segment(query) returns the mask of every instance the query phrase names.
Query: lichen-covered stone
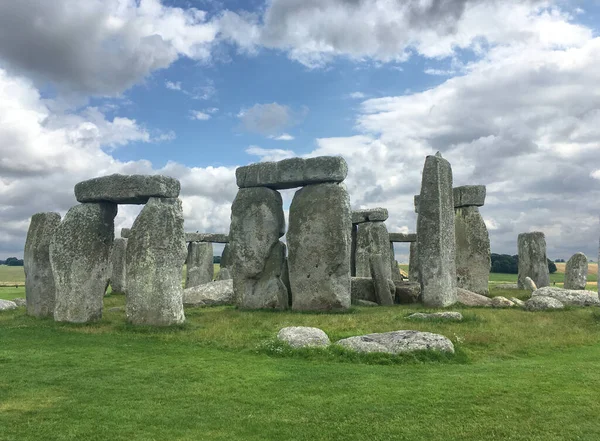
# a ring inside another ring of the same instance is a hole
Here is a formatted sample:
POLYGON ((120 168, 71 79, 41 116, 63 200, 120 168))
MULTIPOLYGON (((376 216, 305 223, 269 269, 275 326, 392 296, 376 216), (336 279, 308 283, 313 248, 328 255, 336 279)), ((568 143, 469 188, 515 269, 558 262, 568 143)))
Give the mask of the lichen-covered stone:
POLYGON ((465 186, 456 187, 453 189, 454 197, 454 204, 455 208, 466 207, 476 207, 483 206, 485 201, 486 195, 486 185, 467 185, 465 186))
POLYGON ((385 265, 380 254, 374 254, 370 256, 370 265, 375 291, 376 298, 379 305, 386 306, 390 306, 394 304, 395 286, 392 284, 394 295, 390 291, 390 287, 385 276, 385 265))
POLYGON ((535 283, 530 277, 526 277, 524 282, 525 286, 525 288, 531 291, 534 291, 538 289, 535 283))
MULTIPOLYGON (((344 184, 317 184, 307 186, 296 192, 290 207, 290 222, 287 239, 289 249, 288 262, 291 289, 293 294, 292 308, 296 310, 344 310, 350 307, 351 289, 350 261, 351 249, 351 220, 349 196, 344 184)), ((389 253, 389 243, 385 251, 389 253)))
POLYGON ((390 242, 406 243, 409 242, 411 243, 416 242, 417 238, 417 234, 415 233, 389 233, 389 238, 390 242))
POLYGON ((17 309, 17 305, 15 302, 7 300, 0 299, 0 311, 5 311, 17 309))
POLYGON ((352 224, 358 224, 367 222, 378 221, 384 221, 388 219, 389 215, 388 210, 385 208, 378 207, 376 208, 356 210, 352 211, 352 224))
POLYGON ((187 256, 181 200, 170 198, 151 198, 134 221, 127 246, 127 283, 126 314, 128 322, 138 325, 165 326, 183 323, 185 319, 183 308, 183 290, 181 280, 181 271, 187 256))
POLYGON ((126 261, 127 243, 128 239, 122 238, 116 238, 113 243, 111 254, 111 259, 110 268, 111 266, 110 284, 113 292, 124 293, 126 292, 126 261))
POLYGON ((451 341, 442 335, 411 330, 404 330, 390 332, 369 334, 361 336, 357 336, 344 339, 335 343, 352 350, 363 352, 384 352, 394 354, 425 350, 433 350, 454 353, 454 347, 451 341))
POLYGON ((363 300, 371 302, 377 303, 377 299, 375 293, 375 289, 373 279, 370 277, 351 277, 351 299, 352 303, 356 303, 359 300, 363 300))
POLYGON ((587 284, 588 264, 587 258, 584 253, 578 252, 571 257, 566 264, 564 283, 564 289, 580 290, 584 290, 587 284))
POLYGON ((505 297, 501 296, 496 296, 491 299, 491 306, 497 308, 506 308, 514 306, 514 303, 505 297))
POLYGON ((11 300, 19 307, 26 307, 27 305, 27 303, 26 298, 15 298, 11 300))
POLYGON ((59 213, 37 213, 32 216, 26 240, 24 251, 25 288, 27 303, 27 315, 39 317, 52 317, 54 313, 55 301, 55 285, 50 260, 49 249, 51 240, 61 220, 59 213))
POLYGON ((419 265, 418 246, 416 241, 410 243, 409 254, 409 266, 408 273, 409 281, 414 282, 420 283, 420 272, 419 265))
POLYGON ((466 306, 475 306, 492 307, 492 301, 490 298, 461 288, 457 288, 457 297, 458 303, 462 304, 466 306))
POLYGON ((180 182, 176 179, 167 176, 157 175, 128 175, 115 174, 96 178, 80 182, 75 187, 75 195, 78 202, 110 202, 118 204, 146 204, 151 197, 166 198, 178 198, 180 190, 180 182))
POLYGON ((185 234, 185 238, 186 242, 199 242, 222 243, 227 244, 229 241, 229 235, 222 233, 204 233, 190 232, 185 234))
POLYGON ((231 273, 228 267, 223 267, 221 268, 220 268, 219 272, 216 278, 217 281, 229 280, 232 279, 231 273))
POLYGON ((421 291, 423 302, 426 306, 439 307, 445 307, 453 304, 457 301, 456 280, 456 245, 454 221, 455 217, 452 184, 452 170, 449 162, 437 154, 433 156, 427 156, 424 166, 419 204, 419 211, 417 223, 417 241, 419 260, 421 291))
POLYGON ((285 255, 285 245, 278 240, 285 232, 285 223, 281 196, 277 191, 262 187, 240 189, 232 205, 229 250, 231 261, 229 266, 232 272, 236 301, 239 307, 250 309, 285 309, 288 305, 288 290, 281 279, 285 255))
POLYGON ((234 304, 233 280, 222 280, 220 281, 211 282, 185 289, 183 293, 183 302, 185 306, 207 306, 230 305, 234 304))
POLYGON ((122 228, 120 234, 121 238, 127 239, 129 236, 130 232, 130 228, 122 228))
POLYGON ((563 303, 556 299, 551 297, 541 296, 537 296, 531 298, 524 303, 524 309, 531 311, 538 311, 558 309, 563 309, 564 307, 563 303))
POLYGON ((230 247, 229 244, 225 244, 221 255, 220 268, 229 268, 231 265, 230 251, 230 247))
POLYGON ((186 262, 187 267, 186 272, 185 288, 189 288, 208 283, 213 281, 214 275, 213 252, 213 247, 212 243, 206 242, 190 242, 188 245, 188 250, 186 262))
POLYGON ((572 290, 549 286, 547 287, 540 288, 532 292, 532 297, 544 296, 545 297, 551 297, 559 301, 565 305, 582 306, 600 306, 600 302, 598 294, 585 290, 572 290))
POLYGON ((56 290, 54 317, 55 321, 81 323, 97 320, 102 317, 103 298, 110 279, 109 262, 114 236, 114 219, 117 213, 117 205, 110 203, 86 203, 72 207, 56 229, 50 244, 50 259, 56 290))
POLYGON ((384 275, 387 280, 392 278, 391 266, 393 261, 391 253, 389 235, 385 223, 377 221, 361 224, 358 227, 356 239, 356 248, 355 255, 356 277, 371 277, 370 262, 370 257, 375 254, 380 254, 386 267, 384 275))
POLYGON ((399 304, 411 304, 418 303, 420 299, 421 289, 420 283, 416 282, 404 281, 399 282, 395 282, 395 296, 399 304))
POLYGON ((287 343, 294 348, 313 347, 327 347, 330 343, 329 338, 325 332, 318 328, 310 327, 287 327, 281 329, 278 333, 277 337, 278 339, 287 343))
POLYGON ((517 298, 513 297, 509 299, 509 300, 514 303, 514 305, 519 307, 523 307, 525 306, 525 302, 517 298))
POLYGON ((490 242, 487 228, 477 206, 465 206, 455 209, 456 262, 457 286, 482 295, 488 295, 489 291, 488 287, 491 262, 490 242))
POLYGON ((339 183, 346 178, 348 171, 347 163, 342 157, 332 156, 321 156, 307 159, 297 158, 291 158, 276 162, 261 162, 242 167, 236 168, 236 179, 238 187, 242 188, 255 187, 267 187, 273 189, 286 189, 314 184, 330 182, 339 183))
POLYGON ((458 312, 438 312, 436 313, 414 313, 408 316, 407 315, 407 319, 418 320, 429 320, 434 319, 434 320, 438 319, 454 321, 463 321, 463 315, 458 312))
POLYGON ((532 232, 528 233, 521 233, 518 237, 518 285, 519 289, 526 289, 525 278, 529 276, 535 283, 538 288, 544 287, 549 285, 549 273, 547 261, 545 236, 543 232, 532 232))

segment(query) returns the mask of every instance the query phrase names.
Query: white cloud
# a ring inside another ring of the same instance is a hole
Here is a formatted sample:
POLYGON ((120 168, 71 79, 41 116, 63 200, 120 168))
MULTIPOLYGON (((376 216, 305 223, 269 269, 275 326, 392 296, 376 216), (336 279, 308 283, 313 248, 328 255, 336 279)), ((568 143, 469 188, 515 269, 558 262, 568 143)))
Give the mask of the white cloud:
POLYGON ((295 111, 288 106, 274 102, 266 104, 256 104, 250 108, 245 109, 241 109, 237 116, 240 120, 244 129, 249 132, 258 133, 270 137, 285 136, 281 134, 284 129, 295 125, 303 120, 308 110, 304 108, 299 111, 295 111))
POLYGON ((211 115, 207 113, 200 111, 195 110, 191 110, 190 112, 190 116, 192 119, 199 120, 209 120, 211 117, 211 115))
POLYGON ((590 175, 591 177, 595 179, 600 180, 600 169, 593 171, 590 175))
POLYGON ((278 136, 272 137, 272 139, 282 141, 290 141, 295 139, 294 136, 291 135, 287 133, 284 133, 278 136))
POLYGON ((362 99, 366 98, 366 94, 365 94, 361 92, 353 92, 349 94, 348 97, 352 99, 362 99))
POLYGON ((182 82, 176 82, 166 81, 165 84, 165 86, 167 89, 179 91, 182 90, 181 83, 182 82))
POLYGON ((275 149, 265 149, 258 146, 251 145, 246 150, 247 154, 255 156, 259 156, 261 162, 270 161, 278 161, 296 156, 293 150, 275 149))

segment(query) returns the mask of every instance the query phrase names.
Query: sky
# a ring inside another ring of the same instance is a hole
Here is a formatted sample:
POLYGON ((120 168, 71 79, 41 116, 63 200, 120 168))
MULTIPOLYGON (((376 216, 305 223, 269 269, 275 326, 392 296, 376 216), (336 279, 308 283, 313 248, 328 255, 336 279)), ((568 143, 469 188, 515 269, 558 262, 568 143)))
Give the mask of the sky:
MULTIPOLYGON (((416 224, 412 195, 419 193, 424 157, 439 151, 453 166, 454 185, 487 185, 487 202, 480 210, 489 230, 492 252, 516 254, 519 232, 544 231, 549 258, 568 258, 579 250, 595 261, 598 254, 600 193, 600 0, 577 1, 497 0, 102 0, 0 0, 0 258, 21 257, 31 216, 36 212, 57 211, 63 216, 76 202, 72 187, 82 180, 114 173, 166 174, 180 180, 186 231, 227 232, 236 191, 235 170, 237 166, 298 156, 343 155, 350 167, 346 182, 353 208, 387 207, 390 214, 387 225, 390 232, 415 232, 416 224)), ((120 206, 115 223, 118 236, 121 227, 130 227, 142 206, 120 206)), ((294 190, 283 191, 286 215, 294 190)), ((409 248, 398 246, 398 260, 405 260, 409 248)))

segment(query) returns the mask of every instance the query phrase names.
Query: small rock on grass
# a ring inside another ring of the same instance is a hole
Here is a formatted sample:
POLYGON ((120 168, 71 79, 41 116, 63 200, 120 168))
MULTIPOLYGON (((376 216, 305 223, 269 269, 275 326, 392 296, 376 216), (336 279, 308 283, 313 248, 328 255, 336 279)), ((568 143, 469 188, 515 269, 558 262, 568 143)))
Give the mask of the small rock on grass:
POLYGON ((24 298, 16 298, 12 300, 18 307, 25 307, 26 305, 26 299, 24 298))
POLYGON ((17 308, 17 304, 15 302, 6 300, 1 300, 0 298, 0 311, 4 311, 16 309, 17 308))
POLYGON ((390 332, 370 334, 343 339, 337 342, 337 344, 354 351, 361 352, 384 352, 392 354, 396 354, 422 350, 433 350, 454 353, 454 347, 451 341, 442 335, 412 330, 402 330, 390 332))
POLYGON ((515 306, 515 304, 511 301, 505 297, 501 296, 498 296, 491 299, 492 305, 492 307, 499 308, 505 308, 515 306))
POLYGON ((525 303, 525 302, 517 298, 513 297, 509 300, 511 301, 516 305, 514 306, 524 307, 525 303))
POLYGON ((458 312, 438 312, 436 313, 413 313, 406 318, 411 319, 418 319, 422 320, 435 319, 441 319, 457 321, 463 321, 463 315, 458 312))
POLYGON ((563 303, 551 297, 543 296, 537 296, 533 297, 525 302, 525 309, 529 311, 538 311, 558 309, 563 309, 564 307, 563 303))
POLYGON ((366 300, 359 299, 355 301, 355 305, 357 306, 361 306, 372 307, 379 306, 377 303, 366 300))
POLYGON ((331 344, 329 338, 322 329, 311 327, 287 327, 280 330, 277 336, 278 339, 287 343, 294 348, 311 347, 325 347, 331 344))

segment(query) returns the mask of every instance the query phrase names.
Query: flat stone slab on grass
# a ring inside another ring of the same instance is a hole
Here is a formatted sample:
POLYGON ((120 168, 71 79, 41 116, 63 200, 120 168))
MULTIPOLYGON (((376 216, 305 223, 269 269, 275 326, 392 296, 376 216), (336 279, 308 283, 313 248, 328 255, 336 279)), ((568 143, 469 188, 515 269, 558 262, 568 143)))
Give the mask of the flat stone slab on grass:
POLYGON ((234 304, 235 302, 233 286, 233 279, 226 279, 228 280, 223 280, 211 282, 185 289, 183 293, 183 302, 184 306, 207 306, 230 305, 234 304))
POLYGON ((14 298, 12 301, 19 307, 25 307, 26 305, 26 299, 24 298, 14 298))
POLYGON ((413 313, 405 318, 411 319, 422 320, 439 319, 459 321, 463 321, 463 315, 459 312, 439 312, 435 313, 413 313))
POLYGON ((505 297, 501 296, 496 296, 498 297, 493 297, 491 300, 491 306, 497 308, 506 308, 515 306, 515 304, 511 301, 505 297))
POLYGON ((313 327, 288 327, 280 329, 277 336, 278 339, 287 343, 294 348, 311 347, 325 347, 330 345, 329 337, 321 329, 313 327))
POLYGON ((537 296, 525 301, 524 308, 529 311, 538 311, 559 309, 563 309, 564 307, 563 303, 558 300, 551 297, 543 296, 537 296))
POLYGON ((196 233, 192 232, 190 233, 185 233, 185 238, 186 242, 199 242, 222 243, 226 244, 229 243, 229 234, 219 233, 196 233))
POLYGON ((458 302, 466 306, 475 306, 492 307, 492 301, 490 298, 461 288, 457 288, 457 294, 458 302))
POLYGON ((516 305, 514 306, 523 307, 525 306, 525 302, 517 298, 513 297, 509 300, 511 301, 516 305))
POLYGON ((236 181, 239 188, 257 187, 266 187, 277 190, 286 189, 314 184, 331 182, 336 183, 342 182, 346 178, 348 171, 347 163, 342 157, 332 156, 322 156, 307 159, 299 158, 293 158, 275 162, 262 162, 236 168, 236 181))
POLYGON ((401 330, 391 332, 370 334, 348 338, 338 341, 337 344, 352 350, 360 352, 384 352, 392 354, 396 354, 422 350, 433 350, 454 353, 454 347, 451 341, 447 338, 441 335, 432 333, 412 330, 401 330))
POLYGON ((518 290, 519 288, 517 283, 504 283, 502 284, 492 285, 492 288, 499 289, 504 289, 506 290, 511 289, 518 290))
POLYGON ((551 287, 546 287, 540 288, 532 292, 532 297, 538 297, 540 296, 553 298, 565 305, 580 306, 600 306, 600 301, 597 293, 591 291, 575 290, 570 290, 557 287, 551 287))
POLYGON ((406 243, 410 243, 418 241, 417 240, 417 234, 415 233, 389 233, 389 238, 390 242, 406 243))
POLYGON ((356 224, 374 221, 384 221, 388 219, 389 215, 388 210, 385 208, 377 207, 379 208, 366 209, 356 210, 352 211, 352 223, 356 224))
POLYGON ((0 311, 4 311, 16 309, 18 307, 16 303, 12 301, 4 300, 0 299, 0 311))
POLYGON ((483 206, 485 201, 486 195, 486 185, 467 185, 453 188, 454 203, 454 207, 457 208, 471 206, 483 206))
POLYGON ((180 191, 180 182, 176 179, 167 176, 159 175, 130 175, 114 174, 80 182, 75 185, 75 194, 77 201, 82 203, 89 202, 111 202, 119 204, 146 204, 151 197, 170 198, 178 198, 180 191))

